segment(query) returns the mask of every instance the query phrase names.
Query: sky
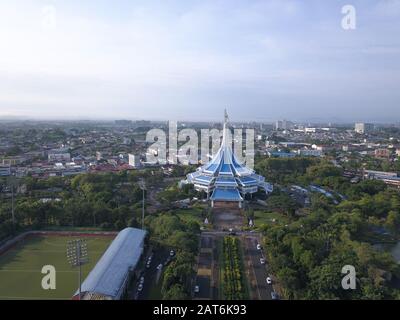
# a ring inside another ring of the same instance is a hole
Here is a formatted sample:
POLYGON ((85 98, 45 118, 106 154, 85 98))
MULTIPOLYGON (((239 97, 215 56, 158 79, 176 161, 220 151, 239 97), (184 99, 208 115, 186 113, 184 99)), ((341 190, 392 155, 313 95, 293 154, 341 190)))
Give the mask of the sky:
POLYGON ((38 119, 122 119, 187 120, 222 120, 224 107, 228 109, 231 120, 273 121, 277 120, 347 122, 351 121, 400 122, 400 0, 184 0, 62 0, 0 0, 0 118, 23 117, 38 119), (347 30, 342 28, 342 7, 349 4, 356 9, 356 29, 347 30))

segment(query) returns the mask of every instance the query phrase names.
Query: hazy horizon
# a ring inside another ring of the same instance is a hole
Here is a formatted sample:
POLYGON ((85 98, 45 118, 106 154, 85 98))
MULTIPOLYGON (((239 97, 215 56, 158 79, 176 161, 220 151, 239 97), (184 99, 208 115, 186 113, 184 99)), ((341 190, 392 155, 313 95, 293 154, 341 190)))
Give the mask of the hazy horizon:
POLYGON ((281 119, 303 122, 351 123, 355 122, 396 123, 400 122, 400 37, 400 0, 307 1, 283 0, 200 1, 122 0, 112 2, 104 0, 88 3, 75 0, 67 1, 16 0, 11 2, 0 0, 0 119, 26 118, 40 120, 105 120, 126 119, 141 120, 222 121, 224 107, 228 109, 232 121, 247 121, 270 122, 281 119), (341 7, 348 4, 355 6, 357 22, 355 30, 344 30, 341 25, 342 17, 341 7))

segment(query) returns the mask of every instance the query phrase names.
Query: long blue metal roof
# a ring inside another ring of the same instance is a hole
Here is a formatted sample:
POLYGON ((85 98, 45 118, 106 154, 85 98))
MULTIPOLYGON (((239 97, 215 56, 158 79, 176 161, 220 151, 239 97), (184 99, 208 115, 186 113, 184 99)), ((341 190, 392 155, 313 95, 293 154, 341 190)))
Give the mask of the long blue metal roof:
MULTIPOLYGON (((143 248, 143 241, 147 232, 143 230, 134 228, 124 228, 116 237, 82 284, 82 293, 89 292, 101 294, 115 299, 119 299, 122 293, 123 286, 128 274, 130 268, 135 268, 141 256, 143 248)), ((75 295, 79 294, 78 290, 75 295)))
POLYGON ((242 185, 244 185, 244 186, 257 184, 258 182, 257 180, 250 176, 244 176, 239 178, 238 178, 242 185))
POLYGON ((211 200, 218 201, 242 201, 243 199, 240 194, 238 190, 236 188, 232 189, 232 188, 229 189, 215 188, 212 195, 211 196, 211 200))
POLYGON ((212 176, 201 175, 197 176, 194 180, 196 182, 204 183, 208 184, 212 182, 211 181, 215 178, 212 176))

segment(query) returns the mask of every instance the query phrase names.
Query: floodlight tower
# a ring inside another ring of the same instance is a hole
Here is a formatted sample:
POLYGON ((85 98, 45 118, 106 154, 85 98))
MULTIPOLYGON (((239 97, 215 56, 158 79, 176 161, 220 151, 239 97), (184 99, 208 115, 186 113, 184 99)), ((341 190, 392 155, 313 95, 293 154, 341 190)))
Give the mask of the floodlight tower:
POLYGON ((13 229, 14 231, 16 221, 15 220, 15 198, 14 191, 15 193, 15 188, 18 187, 18 182, 16 177, 14 176, 10 176, 7 180, 8 185, 11 189, 11 194, 12 198, 11 203, 11 213, 12 217, 13 229))
POLYGON ((144 179, 141 179, 139 182, 139 186, 142 191, 142 225, 142 230, 144 230, 144 223, 145 205, 145 195, 146 187, 144 179))
POLYGON ((81 266, 86 263, 88 262, 88 256, 87 243, 85 239, 76 239, 68 241, 67 248, 67 259, 69 263, 72 267, 79 267, 79 274, 78 278, 79 284, 79 300, 81 300, 81 281, 82 273, 81 266))

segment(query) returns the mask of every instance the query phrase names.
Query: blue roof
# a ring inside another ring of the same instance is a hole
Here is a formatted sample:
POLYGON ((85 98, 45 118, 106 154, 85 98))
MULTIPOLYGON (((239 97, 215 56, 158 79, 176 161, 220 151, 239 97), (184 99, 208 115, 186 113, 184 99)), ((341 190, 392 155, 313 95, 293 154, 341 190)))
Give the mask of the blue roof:
POLYGON ((211 164, 207 166, 205 170, 207 171, 214 172, 218 169, 219 164, 217 164, 211 163, 211 164))
POLYGON ((228 189, 216 188, 216 190, 215 188, 211 197, 211 200, 218 201, 242 201, 243 199, 240 194, 238 190, 236 188, 234 189, 228 189))
POLYGON ((225 113, 225 119, 223 129, 223 135, 221 145, 219 149, 209 162, 201 166, 196 172, 201 172, 202 175, 211 176, 215 179, 199 177, 195 179, 192 175, 187 175, 187 183, 195 183, 195 190, 204 190, 207 186, 207 195, 213 188, 214 190, 210 200, 233 201, 243 201, 241 194, 257 192, 258 188, 263 188, 267 192, 272 192, 272 186, 265 182, 265 178, 255 174, 255 171, 251 168, 246 166, 246 161, 242 160, 242 156, 235 155, 234 151, 239 151, 234 149, 232 138, 229 133, 230 129, 228 123, 227 116, 225 113))
POLYGON ((197 180, 203 181, 207 182, 210 182, 214 177, 212 176, 200 175, 202 176, 198 176, 194 179, 197 180))
MULTIPOLYGON (((143 230, 134 228, 125 228, 116 237, 82 284, 82 293, 89 292, 97 293, 117 299, 121 297, 124 283, 127 279, 127 276, 130 268, 135 268, 141 256, 143 248, 143 241, 147 232, 143 230)), ((77 291, 75 295, 80 294, 77 291)))
POLYGON ((223 177, 220 176, 216 178, 215 184, 217 187, 220 186, 237 187, 238 185, 235 178, 233 176, 223 177))
POLYGON ((231 169, 231 164, 223 163, 222 162, 221 168, 219 172, 219 174, 224 175, 228 175, 233 176, 232 167, 231 169))
POLYGON ((218 176, 216 179, 216 183, 227 183, 236 184, 236 179, 232 176, 224 177, 218 176))
POLYGON ((257 180, 252 177, 246 176, 244 176, 239 178, 240 182, 244 185, 248 185, 257 184, 257 180))
POLYGON ((208 184, 212 181, 213 177, 214 176, 199 175, 201 176, 197 176, 194 180, 196 181, 194 182, 200 182, 208 184))

